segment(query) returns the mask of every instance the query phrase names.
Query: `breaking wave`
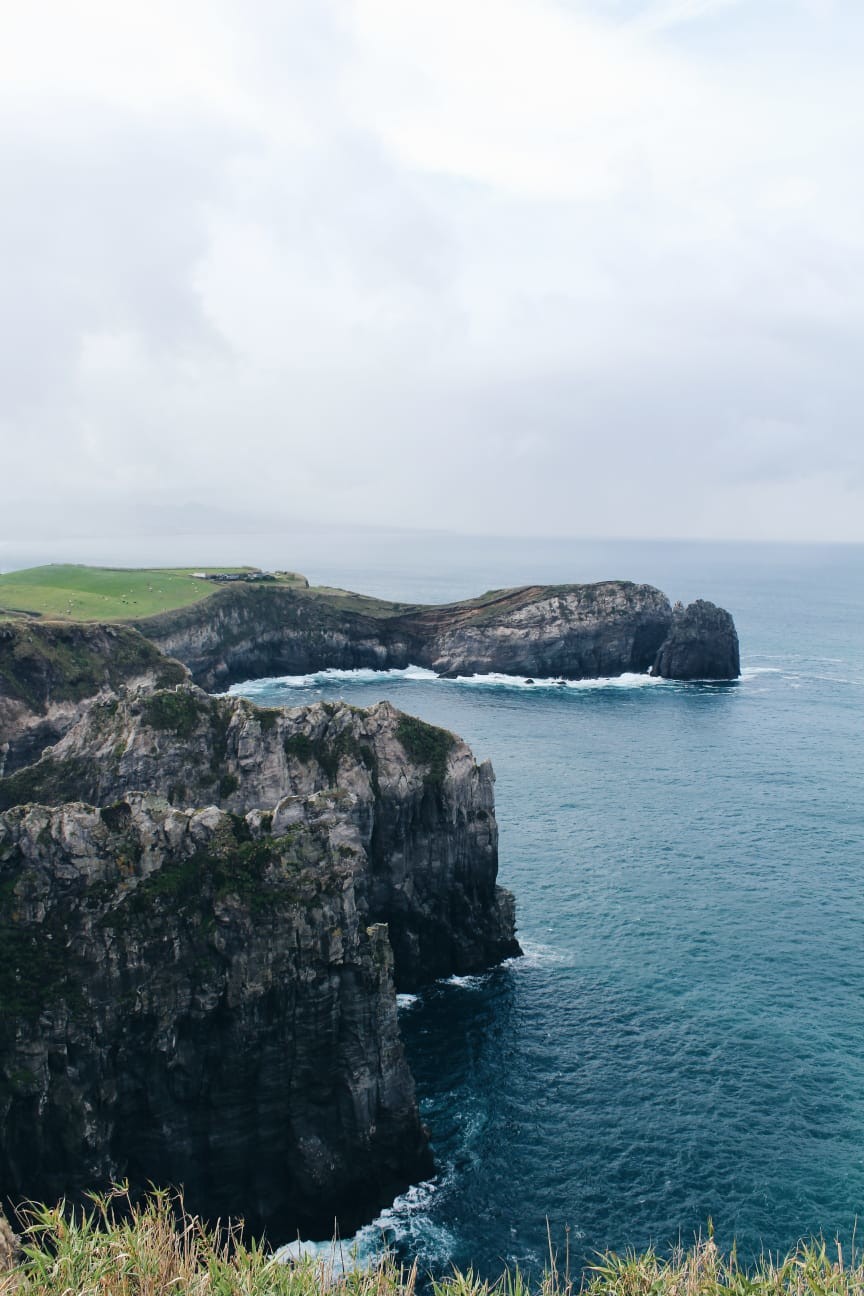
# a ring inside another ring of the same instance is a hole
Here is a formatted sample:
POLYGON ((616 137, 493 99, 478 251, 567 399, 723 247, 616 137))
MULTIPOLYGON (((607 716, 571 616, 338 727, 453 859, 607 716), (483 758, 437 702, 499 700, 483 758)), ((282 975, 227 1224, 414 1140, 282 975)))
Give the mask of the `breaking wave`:
POLYGON ((583 679, 566 679, 562 677, 538 677, 492 672, 446 678, 429 669, 414 665, 401 669, 378 670, 370 668, 342 669, 330 668, 304 674, 262 677, 232 685, 227 691, 228 695, 254 698, 279 692, 345 684, 356 685, 404 681, 431 682, 445 686, 549 690, 591 690, 612 688, 625 689, 662 686, 670 682, 645 673, 626 673, 618 676, 583 679))

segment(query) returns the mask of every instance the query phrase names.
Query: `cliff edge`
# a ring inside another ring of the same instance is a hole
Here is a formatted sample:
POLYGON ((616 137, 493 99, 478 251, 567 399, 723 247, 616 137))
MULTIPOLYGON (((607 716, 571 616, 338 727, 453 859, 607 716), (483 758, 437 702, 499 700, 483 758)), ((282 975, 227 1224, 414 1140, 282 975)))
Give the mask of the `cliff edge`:
POLYGON ((497 887, 497 839, 491 766, 477 764, 461 740, 382 704, 367 711, 328 703, 290 711, 264 710, 240 698, 212 698, 189 684, 99 697, 41 759, 0 781, 0 1184, 13 1198, 72 1195, 119 1177, 185 1184, 189 1205, 207 1216, 241 1213, 254 1228, 331 1230, 334 1215, 350 1228, 432 1168, 396 1023, 395 988, 412 989, 437 976, 478 970, 517 952, 512 896, 497 887))

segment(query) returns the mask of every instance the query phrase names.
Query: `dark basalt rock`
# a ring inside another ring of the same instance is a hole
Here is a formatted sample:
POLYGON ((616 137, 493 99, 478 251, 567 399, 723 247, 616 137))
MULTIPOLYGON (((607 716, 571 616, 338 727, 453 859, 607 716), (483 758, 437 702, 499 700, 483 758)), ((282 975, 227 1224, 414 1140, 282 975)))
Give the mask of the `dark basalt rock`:
POLYGON ((358 834, 370 868, 369 921, 390 923, 399 989, 410 990, 435 977, 475 972, 520 951, 513 935, 512 896, 496 887, 498 863, 493 771, 488 761, 477 766, 467 745, 450 733, 403 715, 387 702, 362 711, 346 704, 321 703, 291 710, 262 709, 239 697, 212 697, 191 685, 94 704, 71 731, 36 763, 0 781, 0 810, 30 802, 57 805, 76 799, 107 807, 132 789, 160 795, 179 807, 217 805, 243 816, 256 808, 273 814, 275 824, 292 822, 311 797, 335 789, 341 794, 345 826, 358 834))
POLYGON ((185 1185, 189 1208, 211 1217, 242 1214, 252 1227, 289 1236, 297 1229, 331 1232, 334 1215, 351 1230, 408 1183, 427 1176, 432 1164, 397 1030, 395 988, 412 989, 434 977, 480 970, 518 951, 512 896, 498 887, 492 767, 477 764, 461 739, 381 704, 365 711, 341 703, 274 711, 186 686, 97 699, 42 760, 0 780, 0 1071, 0 1190, 15 1199, 76 1195, 120 1177, 185 1185))
POLYGON ((682 680, 731 680, 740 676, 740 658, 738 637, 732 617, 728 612, 705 600, 698 600, 685 607, 679 604, 674 608, 669 634, 657 653, 653 666, 653 673, 663 678, 682 680))
POLYGON ((50 809, 31 805, 0 815, 0 999, 0 1188, 12 1197, 52 1201, 129 1177, 137 1190, 151 1182, 184 1185, 189 1208, 210 1216, 243 1216, 252 1229, 332 1231, 334 1215, 350 1229, 433 1168, 397 1024, 392 954, 385 926, 368 923, 366 858, 358 840, 338 840, 339 806, 320 804, 312 821, 272 834, 257 813, 242 819, 214 809, 178 811, 160 800, 130 794, 122 817, 79 804, 50 809))

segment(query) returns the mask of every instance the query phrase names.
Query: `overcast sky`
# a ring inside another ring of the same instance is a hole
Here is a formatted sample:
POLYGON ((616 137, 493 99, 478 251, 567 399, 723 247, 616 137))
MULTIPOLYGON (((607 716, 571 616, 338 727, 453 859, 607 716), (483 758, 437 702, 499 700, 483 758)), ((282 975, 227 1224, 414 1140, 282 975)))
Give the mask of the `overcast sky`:
POLYGON ((864 4, 859 0, 151 0, 146 2, 7 0, 0 21, 0 474, 0 537, 112 533, 153 527, 352 522, 510 534, 864 540, 864 166, 864 4))

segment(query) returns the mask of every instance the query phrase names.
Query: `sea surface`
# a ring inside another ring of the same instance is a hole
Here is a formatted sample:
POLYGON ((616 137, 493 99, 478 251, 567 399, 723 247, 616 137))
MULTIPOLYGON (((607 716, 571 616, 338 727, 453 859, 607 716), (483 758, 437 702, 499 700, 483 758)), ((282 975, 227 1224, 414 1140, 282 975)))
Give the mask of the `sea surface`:
MULTIPOLYGON (((686 1243, 712 1223, 719 1243, 748 1258, 820 1231, 849 1245, 864 1201, 864 547, 399 538, 383 534, 376 540, 279 550, 264 536, 213 559, 298 567, 313 579, 404 600, 444 601, 515 583, 623 578, 652 582, 676 599, 709 598, 733 612, 742 642, 743 678, 729 685, 678 684, 641 677, 563 685, 494 677, 444 682, 424 671, 333 673, 251 682, 236 689, 258 702, 290 706, 339 696, 361 706, 382 699, 464 736, 496 768, 501 882, 515 892, 524 957, 482 975, 436 984, 400 1007, 406 1044, 439 1168, 435 1179, 410 1191, 358 1238, 365 1251, 385 1241, 433 1272, 457 1263, 496 1277, 506 1261, 537 1271, 547 1256, 547 1230, 562 1252, 568 1232, 575 1264, 606 1250, 686 1243)), ((166 555, 140 550, 139 562, 165 561, 166 555)))
POLYGON ((571 554, 521 550, 521 561, 463 560, 449 570, 435 553, 426 567, 329 571, 326 579, 399 599, 445 599, 520 581, 631 577, 656 583, 674 598, 707 597, 732 610, 742 639, 743 679, 733 685, 682 685, 635 677, 578 684, 532 684, 495 676, 460 682, 437 680, 426 672, 330 674, 254 682, 238 689, 259 702, 288 705, 339 696, 361 706, 382 699, 462 734, 496 768, 501 881, 515 892, 524 957, 486 975, 437 984, 401 1008, 404 1036, 440 1170, 435 1180, 408 1193, 360 1239, 368 1247, 381 1235, 434 1271, 453 1261, 495 1275, 505 1261, 537 1270, 546 1260, 548 1218, 553 1243, 588 1261, 598 1251, 689 1241, 712 1220, 719 1243, 749 1254, 789 1248, 800 1236, 821 1231, 850 1240, 864 1197, 864 550, 850 547, 570 545, 571 554))

